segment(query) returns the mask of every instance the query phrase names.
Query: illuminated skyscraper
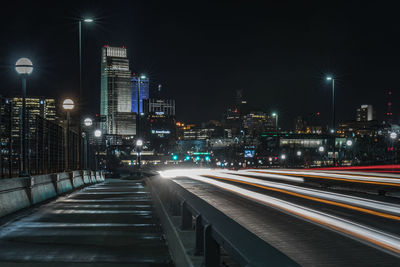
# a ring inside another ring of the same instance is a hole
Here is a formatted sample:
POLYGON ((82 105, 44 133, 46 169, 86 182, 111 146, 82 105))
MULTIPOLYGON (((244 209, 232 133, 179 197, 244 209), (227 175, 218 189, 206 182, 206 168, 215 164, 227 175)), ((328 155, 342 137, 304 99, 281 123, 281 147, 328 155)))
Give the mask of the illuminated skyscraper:
POLYGON ((133 76, 131 80, 132 90, 132 112, 138 113, 138 90, 139 92, 139 100, 140 102, 139 113, 143 113, 143 100, 149 98, 149 80, 147 77, 133 76))
POLYGON ((127 50, 123 47, 113 47, 105 46, 102 48, 101 71, 101 102, 100 113, 103 118, 103 131, 107 134, 130 135, 136 135, 136 119, 135 115, 132 111, 131 94, 131 73, 129 67, 129 61, 127 57, 127 50))

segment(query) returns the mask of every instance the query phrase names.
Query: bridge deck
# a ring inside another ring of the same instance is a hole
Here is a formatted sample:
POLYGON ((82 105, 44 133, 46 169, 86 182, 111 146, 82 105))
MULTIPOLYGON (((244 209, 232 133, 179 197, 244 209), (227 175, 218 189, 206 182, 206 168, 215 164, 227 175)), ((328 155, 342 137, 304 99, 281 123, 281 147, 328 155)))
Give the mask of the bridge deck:
POLYGON ((0 266, 123 266, 127 264, 138 266, 167 266, 172 265, 170 256, 157 218, 154 213, 150 195, 140 181, 109 180, 104 183, 92 186, 78 192, 41 206, 32 212, 0 227, 0 266))

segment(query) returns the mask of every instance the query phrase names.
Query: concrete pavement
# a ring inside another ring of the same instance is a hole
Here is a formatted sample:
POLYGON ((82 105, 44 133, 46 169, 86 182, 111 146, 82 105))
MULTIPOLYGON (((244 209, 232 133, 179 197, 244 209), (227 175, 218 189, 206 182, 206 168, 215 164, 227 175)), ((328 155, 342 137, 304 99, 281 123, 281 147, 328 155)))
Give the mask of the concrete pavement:
POLYGON ((33 212, 0 226, 0 266, 123 266, 127 265, 144 266, 169 266, 173 265, 158 219, 154 212, 151 197, 141 181, 126 181, 115 179, 110 179, 103 183, 91 186, 72 194, 36 208, 33 212))

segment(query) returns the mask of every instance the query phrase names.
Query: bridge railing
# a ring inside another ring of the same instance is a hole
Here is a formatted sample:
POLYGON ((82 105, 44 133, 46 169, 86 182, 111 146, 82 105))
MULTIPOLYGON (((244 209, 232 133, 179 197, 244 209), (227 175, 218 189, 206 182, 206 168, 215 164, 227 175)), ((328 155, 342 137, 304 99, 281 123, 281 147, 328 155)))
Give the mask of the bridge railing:
POLYGON ((181 215, 181 230, 187 230, 194 229, 196 238, 194 251, 196 255, 204 255, 204 260, 205 266, 219 266, 220 262, 220 249, 221 247, 238 263, 242 266, 298 266, 298 264, 277 249, 270 245, 229 217, 202 199, 188 191, 173 181, 156 176, 147 178, 147 183, 149 184, 156 201, 172 215, 181 215))
MULTIPOLYGON (((82 150, 81 164, 81 168, 86 168, 95 169, 95 147, 89 144, 88 139, 80 137, 72 128, 68 131, 58 123, 45 119, 41 116, 29 114, 28 109, 28 116, 29 120, 26 135, 26 162, 28 174, 33 175, 47 174, 78 169, 78 144, 80 141, 82 150)), ((22 152, 22 143, 21 136, 23 136, 21 128, 20 116, 17 111, 13 110, 11 106, 3 106, 0 112, 0 178, 5 178, 18 177, 21 172, 22 152)))

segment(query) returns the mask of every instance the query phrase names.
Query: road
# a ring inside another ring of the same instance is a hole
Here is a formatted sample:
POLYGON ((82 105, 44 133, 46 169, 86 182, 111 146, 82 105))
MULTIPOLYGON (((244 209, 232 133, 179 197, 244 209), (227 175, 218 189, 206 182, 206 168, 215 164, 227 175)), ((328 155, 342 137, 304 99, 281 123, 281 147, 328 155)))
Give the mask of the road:
POLYGON ((356 266, 384 266, 400 264, 400 199, 374 194, 328 188, 323 183, 329 183, 353 185, 361 185, 396 188, 400 185, 400 175, 357 172, 345 172, 316 170, 312 171, 298 170, 270 169, 238 170, 240 171, 200 169, 176 169, 159 172, 162 177, 172 180, 193 193, 198 195, 289 256, 302 265, 307 266, 324 264, 328 266, 349 265, 356 266))

